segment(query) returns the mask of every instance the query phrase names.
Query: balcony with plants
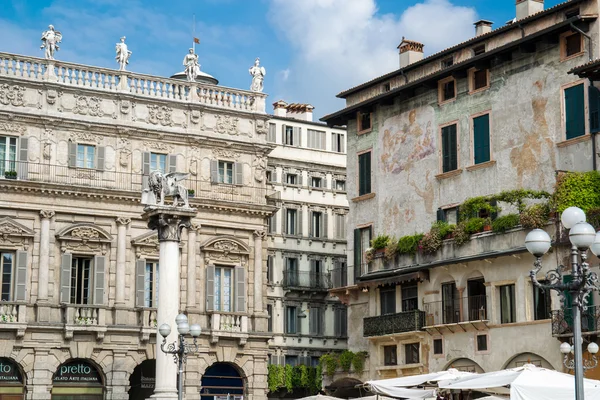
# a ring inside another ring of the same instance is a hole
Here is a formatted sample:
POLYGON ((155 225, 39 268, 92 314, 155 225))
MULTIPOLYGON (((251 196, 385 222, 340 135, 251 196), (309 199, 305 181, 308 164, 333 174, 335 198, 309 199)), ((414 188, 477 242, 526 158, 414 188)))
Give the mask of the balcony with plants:
POLYGON ((425 312, 420 310, 411 310, 413 311, 408 311, 371 317, 367 317, 363 319, 363 337, 372 337, 411 332, 420 331, 425 325, 425 312))

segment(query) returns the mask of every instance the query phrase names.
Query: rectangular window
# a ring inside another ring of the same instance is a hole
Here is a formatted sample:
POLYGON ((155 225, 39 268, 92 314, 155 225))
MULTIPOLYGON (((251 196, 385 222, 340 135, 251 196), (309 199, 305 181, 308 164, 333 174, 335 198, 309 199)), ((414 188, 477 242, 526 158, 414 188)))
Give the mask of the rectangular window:
POLYGON ((311 187, 314 188, 321 188, 322 186, 322 180, 324 180, 320 177, 311 177, 311 187))
POLYGON ((473 118, 473 126, 474 164, 478 164, 490 161, 490 124, 489 113, 478 117, 473 118))
POLYGON ((475 92, 487 88, 489 85, 489 69, 473 69, 469 70, 469 92, 475 92))
POLYGON ((268 332, 273 332, 273 306, 269 304, 267 305, 268 323, 268 332))
POLYGON ((346 237, 346 215, 344 214, 336 214, 335 216, 335 220, 336 238, 339 239, 345 239, 346 237))
POLYGON ((294 334, 298 333, 297 328, 297 307, 295 306, 286 306, 286 333, 289 334, 294 334))
POLYGON ((478 46, 477 46, 473 48, 473 52, 474 56, 477 56, 485 53, 486 51, 485 44, 483 44, 478 46))
POLYGON ((272 255, 268 255, 267 258, 267 282, 268 284, 272 284, 273 282, 273 265, 275 257, 272 255))
POLYGON ((397 365, 397 347, 396 345, 392 345, 390 346, 383 346, 384 356, 384 365, 386 366, 390 366, 397 365))
POLYGON ((215 267, 215 280, 214 289, 215 311, 232 312, 233 310, 234 287, 233 282, 233 268, 227 267, 215 267))
POLYGON ((420 346, 419 343, 413 343, 409 344, 405 344, 404 346, 405 352, 405 364, 418 364, 420 361, 419 350, 420 346))
MULTIPOLYGON (((6 172, 16 171, 17 149, 17 138, 8 136, 0 136, 0 177, 4 177, 6 172)), ((20 160, 25 162, 28 160, 20 160)))
POLYGON ((298 232, 298 220, 297 222, 298 211, 295 209, 286 209, 286 231, 285 233, 289 235, 296 235, 298 232))
POLYGON ((323 265, 322 260, 312 259, 310 262, 310 268, 311 268, 309 277, 310 279, 310 288, 324 288, 326 287, 324 279, 325 275, 323 272, 323 265))
POLYGON ((269 128, 267 138, 267 142, 275 143, 276 141, 276 124, 274 123, 269 123, 269 128))
POLYGON ((298 146, 295 142, 294 128, 291 126, 284 126, 285 131, 284 136, 284 143, 285 145, 294 146, 298 146))
POLYGON ((337 191, 341 191, 345 192, 346 190, 346 181, 344 180, 336 180, 335 183, 335 190, 337 191))
POLYGON ((345 151, 345 147, 344 134, 338 133, 332 133, 332 150, 333 152, 344 153, 345 151))
POLYGON ((311 335, 324 335, 324 312, 323 308, 319 307, 309 307, 309 328, 311 335))
POLYGON ((286 282, 288 287, 299 287, 299 279, 298 258, 286 258, 286 282))
POLYGON ((579 54, 583 52, 582 45, 582 35, 579 33, 572 33, 564 36, 562 52, 564 56, 561 58, 568 58, 579 54))
POLYGON ((433 351, 434 355, 439 355, 443 354, 443 340, 441 339, 434 339, 433 342, 433 351))
POLYGON ((438 91, 439 103, 443 103, 455 99, 456 95, 456 82, 454 78, 450 77, 439 81, 438 86, 438 91))
POLYGON ((273 182, 273 171, 271 170, 267 170, 266 172, 265 170, 265 175, 267 183, 268 182, 273 182))
POLYGON ((290 366, 294 367, 298 365, 298 356, 296 355, 286 355, 285 358, 285 364, 290 366))
POLYGON ((358 156, 359 182, 359 196, 371 193, 371 152, 366 152, 358 156))
POLYGON ((388 82, 382 85, 383 92, 389 92, 391 89, 391 83, 388 82))
POLYGON ((454 63, 453 57, 450 57, 443 60, 442 61, 442 68, 447 68, 453 65, 454 63))
POLYGON ((234 163, 225 161, 218 161, 218 183, 233 184, 233 175, 234 163))
POLYGON ((515 285, 513 284, 511 285, 505 285, 499 287, 500 300, 500 319, 502 324, 516 322, 515 301, 515 285))
POLYGON ((286 182, 284 183, 291 185, 297 185, 298 183, 298 176, 295 174, 286 174, 286 182))
POLYGON ((460 303, 459 294, 455 282, 451 282, 442 284, 442 311, 443 323, 446 324, 458 323, 460 319, 460 303))
POLYGON ((338 308, 334 308, 334 333, 336 337, 347 337, 347 309, 344 307, 340 307, 338 308))
POLYGON ((168 172, 167 171, 167 155, 165 154, 150 153, 150 171, 158 171, 164 173, 168 172))
POLYGON ((144 307, 158 307, 159 267, 158 262, 148 261, 147 260, 145 268, 144 291, 144 307))
POLYGON ((381 311, 381 315, 392 314, 396 314, 396 287, 394 286, 392 287, 385 287, 380 289, 380 297, 381 311))
POLYGON ((584 95, 584 83, 564 89, 565 117, 566 140, 585 135, 585 118, 584 95))
POLYGON ((477 351, 481 352, 489 350, 488 349, 488 335, 484 335, 477 335, 477 351))
POLYGON ((401 286, 402 304, 402 312, 417 310, 418 308, 418 288, 417 284, 409 284, 411 285, 406 284, 401 286))
POLYGON ((551 295, 549 289, 543 290, 540 288, 533 286, 534 306, 534 320, 542 320, 551 318, 551 295))
POLYGON ((95 168, 95 150, 96 150, 95 146, 89 145, 77 144, 77 161, 76 166, 79 168, 88 168, 92 169, 95 168))
POLYGON ((371 119, 372 115, 370 112, 362 113, 364 112, 358 112, 357 115, 357 133, 359 134, 368 132, 372 130, 372 123, 371 119))
POLYGON ((308 148, 324 150, 326 149, 326 132, 317 130, 307 129, 307 146, 308 148))
POLYGON ((71 267, 71 280, 70 303, 83 305, 92 303, 92 277, 91 272, 92 258, 79 258, 73 257, 71 267))
POLYGON ((450 208, 446 208, 442 209, 442 208, 438 209, 437 214, 437 221, 441 221, 446 222, 449 224, 454 224, 454 225, 458 223, 458 212, 459 208, 457 207, 448 207, 450 208))
POLYGON ((319 238, 323 236, 323 213, 314 211, 312 212, 311 221, 311 229, 310 236, 315 238, 319 238))
POLYGON ((13 301, 13 281, 14 253, 6 252, 0 252, 0 258, 2 263, 1 280, 0 284, 1 286, 1 301, 13 301))
POLYGON ((444 173, 456 170, 458 168, 457 151, 457 124, 453 124, 443 127, 441 131, 442 147, 442 172, 444 173))

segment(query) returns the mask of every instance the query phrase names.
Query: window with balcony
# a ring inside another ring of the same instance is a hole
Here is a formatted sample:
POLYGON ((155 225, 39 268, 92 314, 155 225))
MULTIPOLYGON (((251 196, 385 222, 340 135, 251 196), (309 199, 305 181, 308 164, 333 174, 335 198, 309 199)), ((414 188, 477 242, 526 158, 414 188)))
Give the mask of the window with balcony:
POLYGON ((299 276, 298 259, 289 257, 290 258, 286 258, 286 283, 288 287, 298 287, 300 283, 299 282, 299 276))
POLYGON ((332 133, 332 151, 334 152, 341 153, 345 153, 345 141, 344 134, 340 133, 332 133))
POLYGON ((285 364, 290 366, 293 367, 299 365, 299 357, 296 355, 286 355, 285 358, 285 364))
POLYGON ((420 361, 420 356, 419 352, 420 348, 420 344, 418 343, 413 343, 409 344, 405 344, 404 346, 405 354, 405 364, 418 364, 420 361))
POLYGON ((246 269, 242 266, 226 266, 209 264, 206 269, 206 310, 212 312, 237 312, 241 313, 246 312, 246 269))
POLYGON ((311 288, 323 289, 327 289, 327 283, 325 279, 325 275, 324 270, 323 261, 319 259, 310 259, 310 271, 309 282, 311 288))
POLYGON ((454 225, 458 223, 459 207, 450 207, 448 208, 439 208, 437 211, 437 221, 441 221, 446 222, 449 224, 454 224, 454 225))
POLYGON ((317 238, 323 238, 327 236, 327 213, 319 211, 311 211, 310 230, 310 237, 317 238))
POLYGON ((500 308, 500 323, 504 324, 508 323, 512 323, 516 322, 515 299, 515 284, 499 286, 500 308))
POLYGON ((392 314, 396 314, 396 286, 390 287, 384 287, 380 289, 380 303, 381 311, 380 315, 392 314))
POLYGON ((359 196, 365 195, 371 193, 371 152, 370 151, 363 153, 358 156, 358 192, 359 196))
POLYGON ((442 154, 442 173, 453 171, 458 169, 458 157, 457 124, 450 124, 441 128, 442 154))
MULTIPOLYGON (((104 170, 105 158, 105 147, 71 142, 69 142, 68 149, 68 165, 72 168, 84 168, 89 169, 104 170)), ((148 160, 148 166, 149 164, 149 158, 148 160)))
MULTIPOLYGON (((551 318, 551 297, 550 290, 543 290, 535 286, 533 287, 534 305, 534 320, 542 320, 551 318)), ((543 280, 541 283, 545 283, 543 280)))
MULTIPOLYGON (((17 137, 5 136, 0 136, 0 177, 6 177, 5 173, 15 171, 17 170, 16 166, 17 156, 17 137)), ((25 162, 28 160, 20 160, 25 162)))
POLYGON ((479 278, 475 279, 467 280, 468 306, 468 320, 472 321, 487 320, 487 313, 486 290, 484 278, 479 278))
POLYGON ((434 339, 433 342, 433 354, 436 355, 441 355, 444 353, 443 350, 443 339, 439 338, 441 339, 434 339))
POLYGON ((0 252, 1 269, 0 280, 1 294, 0 301, 13 301, 14 278, 15 254, 12 252, 0 252))
POLYGON ((105 256, 85 257, 72 255, 68 253, 64 253, 62 257, 61 269, 61 302, 84 305, 93 304, 104 304, 105 256))
POLYGON ((354 247, 353 245, 354 253, 354 275, 355 279, 361 275, 362 271, 361 269, 364 264, 366 264, 365 256, 364 252, 370 247, 370 243, 373 234, 372 230, 372 226, 367 226, 369 227, 358 228, 354 230, 354 247))
POLYGON ((311 177, 311 187, 314 188, 322 188, 323 184, 323 178, 319 177, 311 177))
POLYGON ((416 310, 418 309, 418 288, 417 284, 405 284, 401 286, 402 306, 402 311, 404 312, 416 310))
POLYGON ((300 235, 299 223, 301 222, 301 218, 298 217, 301 213, 301 210, 293 209, 292 208, 285 209, 285 234, 290 235, 300 235))
POLYGON ((218 183, 233 184, 233 178, 234 162, 220 161, 218 163, 218 183))
POLYGON ((387 366, 392 366, 397 365, 397 346, 395 345, 391 345, 389 346, 383 346, 384 358, 384 365, 387 366))
POLYGON ((311 129, 307 129, 307 147, 313 149, 326 150, 326 131, 320 131, 311 129))
POLYGON ((455 282, 451 282, 442 284, 442 323, 447 324, 458 323, 460 320, 460 300, 458 291, 455 282))
POLYGON ((164 173, 168 172, 167 171, 167 154, 150 153, 150 170, 153 171, 158 171, 164 173))
POLYGON ((334 267, 331 272, 332 280, 332 284, 334 288, 338 288, 347 286, 347 264, 344 257, 344 259, 334 260, 334 267))
POLYGON ((77 159, 76 164, 77 168, 87 168, 91 169, 95 168, 96 154, 96 147, 91 145, 79 144, 77 146, 77 159))
POLYGON ((233 302, 234 301, 233 268, 229 267, 221 267, 217 266, 215 269, 214 292, 215 311, 231 312, 234 311, 233 302))
POLYGON ((295 334, 299 333, 298 328, 298 306, 286 306, 285 311, 286 333, 289 334, 295 334))
POLYGON ((144 307, 158 307, 158 298, 159 266, 158 262, 154 261, 146 261, 145 265, 144 278, 144 307))

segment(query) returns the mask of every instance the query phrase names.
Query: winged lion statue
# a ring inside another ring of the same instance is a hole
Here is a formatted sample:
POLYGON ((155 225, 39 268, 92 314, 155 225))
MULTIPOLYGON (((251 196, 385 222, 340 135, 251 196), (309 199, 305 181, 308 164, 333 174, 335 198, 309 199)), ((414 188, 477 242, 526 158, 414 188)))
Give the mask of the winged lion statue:
POLYGON ((165 174, 159 171, 152 171, 149 176, 149 189, 154 193, 156 200, 156 204, 162 206, 164 205, 165 197, 169 196, 173 196, 173 207, 178 207, 181 200, 183 207, 189 207, 188 198, 188 192, 185 186, 179 182, 188 178, 190 174, 176 172, 165 174))

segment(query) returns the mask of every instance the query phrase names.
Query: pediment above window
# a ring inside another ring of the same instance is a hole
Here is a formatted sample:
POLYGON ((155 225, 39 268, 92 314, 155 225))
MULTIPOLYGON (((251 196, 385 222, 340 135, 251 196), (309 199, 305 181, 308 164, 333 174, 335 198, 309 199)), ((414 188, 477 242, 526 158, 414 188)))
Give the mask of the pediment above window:
POLYGON ((56 236, 61 243, 61 251, 66 252, 89 254, 97 254, 100 252, 105 255, 113 239, 111 235, 103 229, 93 224, 87 223, 78 223, 69 226, 60 231, 56 236))
POLYGON ((220 237, 212 238, 200 247, 203 253, 207 264, 222 263, 240 265, 244 265, 247 261, 250 250, 247 245, 236 238, 229 236, 222 236, 220 237))
POLYGON ((0 246, 11 248, 20 248, 22 247, 26 249, 33 240, 34 235, 34 231, 9 217, 2 217, 0 220, 0 246))
POLYGON ((157 231, 150 231, 131 240, 132 245, 135 249, 136 258, 157 258, 159 255, 159 243, 157 231))

